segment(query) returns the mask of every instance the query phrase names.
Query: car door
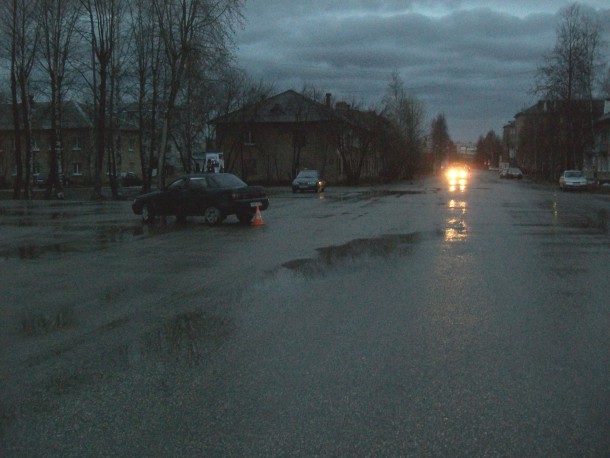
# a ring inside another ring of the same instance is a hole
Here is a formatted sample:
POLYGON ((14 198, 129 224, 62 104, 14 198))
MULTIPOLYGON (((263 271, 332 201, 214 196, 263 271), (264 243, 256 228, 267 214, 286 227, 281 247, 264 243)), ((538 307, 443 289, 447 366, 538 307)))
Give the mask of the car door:
POLYGON ((188 181, 188 187, 189 191, 188 196, 188 214, 193 215, 200 215, 209 204, 208 191, 209 185, 206 176, 191 176, 188 181))
POLYGON ((188 181, 186 177, 183 177, 175 180, 169 184, 161 195, 160 195, 156 205, 158 214, 173 215, 183 214, 185 205, 188 200, 188 181))

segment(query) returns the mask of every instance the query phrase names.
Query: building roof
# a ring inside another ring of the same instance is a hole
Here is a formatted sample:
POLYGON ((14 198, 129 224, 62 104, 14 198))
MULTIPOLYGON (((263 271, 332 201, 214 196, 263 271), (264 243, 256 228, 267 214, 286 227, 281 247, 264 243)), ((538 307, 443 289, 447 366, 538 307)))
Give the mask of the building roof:
MULTIPOLYGON (((557 110, 564 102, 552 100, 539 100, 536 104, 524 109, 515 115, 515 119, 521 116, 529 116, 547 114, 557 110)), ((603 113, 604 109, 604 100, 594 99, 590 101, 588 100, 575 101, 587 106, 586 104, 591 103, 594 118, 600 117, 603 113)))
MULTIPOLYGON (((61 115, 62 129, 89 129, 93 128, 93 110, 92 106, 73 101, 65 101, 62 105, 62 111, 61 115)), ((31 107, 31 116, 32 130, 51 130, 51 106, 50 102, 34 102, 31 107)), ((14 131, 12 108, 12 104, 0 104, 0 130, 9 131, 14 131)), ((138 128, 137 120, 133 119, 127 115, 127 111, 123 110, 118 114, 121 130, 134 130, 138 128)))
MULTIPOLYGON (((92 127, 91 118, 89 114, 83 106, 77 102, 71 101, 67 101, 63 103, 62 112, 62 129, 80 129, 92 127)), ((32 130, 47 130, 51 129, 51 106, 50 102, 34 102, 31 107, 31 116, 32 130)), ((0 106, 0 130, 14 130, 12 110, 12 104, 4 104, 0 106)))
POLYGON ((246 123, 284 123, 307 122, 317 122, 335 120, 337 119, 337 113, 330 107, 307 97, 292 90, 289 90, 263 100, 259 103, 252 104, 223 116, 218 117, 209 122, 212 124, 246 123))

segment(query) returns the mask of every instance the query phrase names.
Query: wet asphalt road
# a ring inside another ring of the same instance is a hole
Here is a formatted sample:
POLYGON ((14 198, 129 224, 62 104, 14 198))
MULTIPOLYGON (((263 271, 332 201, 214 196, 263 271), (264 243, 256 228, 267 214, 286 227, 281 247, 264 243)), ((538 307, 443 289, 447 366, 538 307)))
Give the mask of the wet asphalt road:
POLYGON ((499 179, 493 172, 476 172, 461 190, 435 177, 408 184, 362 188, 330 188, 323 194, 293 194, 286 189, 274 189, 263 227, 243 227, 230 217, 220 228, 209 228, 197 217, 180 226, 172 219, 143 227, 126 202, 0 202, 0 291, 0 456, 610 456, 610 195, 562 193, 553 187, 499 179))

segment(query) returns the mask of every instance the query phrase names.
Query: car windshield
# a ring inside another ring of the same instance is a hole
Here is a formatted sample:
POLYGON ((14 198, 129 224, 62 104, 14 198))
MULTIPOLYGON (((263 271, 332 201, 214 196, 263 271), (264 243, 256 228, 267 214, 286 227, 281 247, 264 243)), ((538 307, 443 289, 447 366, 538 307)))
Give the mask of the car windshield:
POLYGON ((568 171, 570 172, 566 172, 565 175, 566 177, 570 177, 574 178, 578 177, 582 177, 582 172, 578 171, 568 171))
POLYGON ((208 179, 210 187, 221 188, 236 188, 245 187, 248 185, 236 176, 228 173, 221 173, 208 176, 208 179))
POLYGON ((319 172, 310 170, 311 171, 304 171, 298 173, 297 178, 316 178, 318 177, 318 173, 319 172))

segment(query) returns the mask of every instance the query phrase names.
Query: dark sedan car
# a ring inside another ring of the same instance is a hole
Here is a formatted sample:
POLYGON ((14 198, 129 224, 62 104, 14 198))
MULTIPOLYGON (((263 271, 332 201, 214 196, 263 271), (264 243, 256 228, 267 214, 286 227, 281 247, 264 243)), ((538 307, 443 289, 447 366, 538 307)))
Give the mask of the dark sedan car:
POLYGON ((242 223, 247 223, 251 221, 256 213, 257 208, 261 211, 266 210, 269 205, 268 197, 264 188, 260 186, 249 186, 235 175, 228 173, 204 173, 178 177, 163 189, 137 196, 132 205, 133 212, 141 216, 144 222, 153 222, 156 216, 175 215, 178 220, 183 220, 188 216, 195 216, 202 215, 210 226, 219 224, 229 215, 235 214, 242 223))
POLYGON ((326 186, 326 182, 317 170, 303 170, 298 173, 296 177, 292 183, 292 190, 294 194, 297 190, 302 191, 311 190, 315 192, 323 192, 326 186))
POLYGON ((119 179, 122 186, 127 187, 134 186, 138 186, 142 185, 142 180, 133 172, 122 172, 118 175, 118 179, 119 179))
POLYGON ((34 178, 34 182, 38 187, 42 188, 46 186, 49 178, 47 173, 38 173, 34 178))

